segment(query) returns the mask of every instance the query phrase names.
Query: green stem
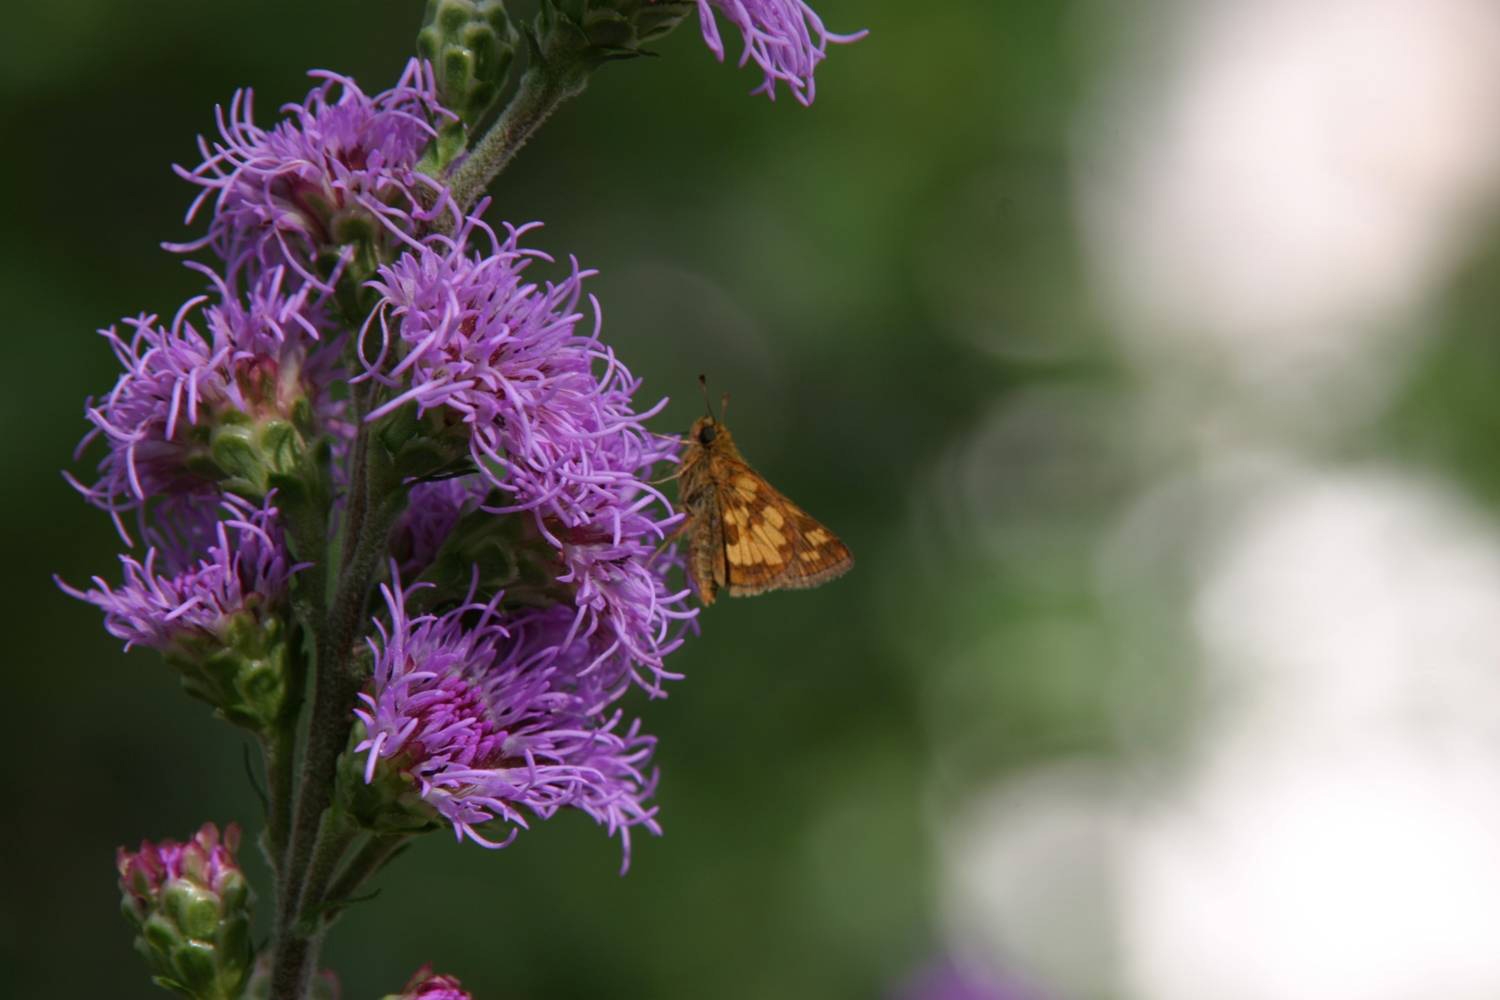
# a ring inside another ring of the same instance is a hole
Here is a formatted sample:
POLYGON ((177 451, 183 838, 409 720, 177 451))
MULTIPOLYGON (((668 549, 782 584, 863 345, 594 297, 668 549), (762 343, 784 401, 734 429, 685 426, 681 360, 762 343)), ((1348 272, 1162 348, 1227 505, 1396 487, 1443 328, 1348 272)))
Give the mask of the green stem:
MULTIPOLYGON (((326 507, 292 517, 293 545, 315 564, 298 583, 298 617, 316 638, 312 698, 294 810, 272 811, 270 843, 281 863, 271 979, 271 1000, 301 1000, 316 966, 326 901, 342 902, 396 853, 405 837, 373 837, 333 883, 338 865, 352 842, 351 824, 334 806, 337 761, 349 743, 355 698, 364 680, 355 660, 356 644, 367 620, 369 597, 389 550, 389 534, 405 502, 405 489, 363 419, 371 404, 369 387, 352 393, 357 433, 350 455, 349 481, 337 577, 329 596, 326 507)), ((506 109, 446 180, 459 209, 467 213, 538 128, 565 101, 583 92, 589 74, 584 52, 574 42, 541 42, 506 109)), ((290 774, 290 754, 277 747, 274 765, 283 778, 290 774)))
POLYGON ((296 730, 294 719, 291 724, 278 726, 269 734, 262 738, 269 804, 267 823, 267 835, 271 866, 280 886, 285 870, 286 853, 290 835, 295 765, 296 730))
POLYGON ((356 526, 353 517, 346 520, 341 571, 334 596, 317 636, 313 702, 277 915, 272 976, 272 1000, 298 1000, 316 962, 317 942, 305 919, 310 906, 320 905, 324 885, 319 885, 319 859, 324 856, 323 830, 333 798, 338 758, 345 748, 354 722, 353 707, 364 678, 355 661, 356 643, 365 622, 370 591, 388 548, 390 531, 405 502, 405 490, 386 462, 371 460, 370 430, 362 425, 367 400, 356 395, 356 417, 361 424, 352 455, 358 474, 350 479, 349 504, 363 512, 356 526))
MULTIPOLYGON (((369 499, 367 487, 368 480, 367 461, 369 442, 369 431, 362 428, 351 448, 349 474, 349 481, 352 487, 346 497, 346 508, 340 550, 340 581, 346 573, 362 533, 369 499)), ((353 400, 356 419, 362 423, 369 406, 370 394, 369 383, 354 388, 353 400)))
POLYGON ((516 92, 498 119, 453 171, 447 181, 449 189, 462 212, 467 213, 545 120, 565 101, 582 93, 587 83, 587 73, 579 63, 556 60, 552 62, 540 61, 527 69, 516 92))
POLYGON ((405 834, 387 834, 370 836, 356 854, 350 859, 331 886, 325 896, 326 917, 330 922, 337 915, 338 909, 348 902, 367 880, 379 872, 410 841, 410 836, 405 834))
POLYGON ((299 609, 289 631, 287 643, 285 703, 275 724, 262 738, 269 803, 266 834, 271 866, 277 881, 278 896, 283 890, 295 792, 295 762, 297 747, 298 725, 304 700, 310 652, 306 648, 307 636, 314 634, 314 626, 302 618, 303 610, 299 609))
POLYGON ((359 835, 358 825, 340 809, 334 808, 325 812, 320 828, 317 845, 306 879, 296 927, 301 933, 314 934, 321 925, 322 910, 328 891, 349 849, 359 835))
POLYGON ((327 890, 345 855, 359 834, 358 826, 337 808, 325 811, 320 822, 315 847, 303 880, 300 901, 278 939, 271 979, 271 1000, 301 1000, 315 971, 324 925, 322 909, 327 890))

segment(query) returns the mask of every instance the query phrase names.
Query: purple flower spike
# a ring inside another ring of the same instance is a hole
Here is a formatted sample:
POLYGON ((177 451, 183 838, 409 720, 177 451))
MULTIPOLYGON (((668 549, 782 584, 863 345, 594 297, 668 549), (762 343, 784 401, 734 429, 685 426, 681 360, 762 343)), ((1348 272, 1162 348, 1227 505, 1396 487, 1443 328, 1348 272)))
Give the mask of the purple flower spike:
POLYGON ((629 864, 630 828, 639 825, 654 833, 661 832, 648 801, 656 779, 644 773, 655 743, 634 724, 622 728, 620 713, 604 714, 608 699, 595 680, 579 671, 583 657, 576 641, 570 643, 572 615, 568 608, 554 608, 501 618, 500 594, 485 604, 471 600, 444 614, 408 618, 399 578, 382 588, 391 621, 375 623, 381 638, 369 640, 374 656, 373 683, 356 712, 365 729, 354 753, 365 754, 365 781, 372 781, 382 764, 409 778, 425 803, 451 824, 457 836, 491 848, 505 847, 527 823, 527 813, 546 820, 564 806, 579 809, 622 838, 623 870, 629 864), (511 828, 500 840, 489 839, 477 828, 499 820, 511 828))
POLYGON ((105 613, 105 630, 131 647, 141 645, 163 651, 187 651, 205 643, 208 652, 227 644, 231 627, 244 617, 263 622, 283 607, 291 578, 301 567, 290 564, 273 506, 255 507, 240 498, 227 497, 219 504, 223 517, 216 517, 212 505, 188 501, 162 521, 176 524, 176 535, 148 532, 149 549, 143 562, 123 554, 124 583, 116 589, 97 576, 92 589, 82 591, 60 583, 64 592, 95 605, 105 613))
POLYGON ((707 45, 721 62, 725 57, 725 49, 713 12, 717 10, 741 32, 744 47, 738 64, 742 67, 752 60, 764 71, 765 79, 752 93, 762 93, 774 101, 778 81, 785 84, 797 101, 807 107, 815 98, 814 74, 817 64, 824 60, 828 43, 850 43, 865 37, 867 30, 845 35, 829 32, 816 12, 803 0, 697 0, 703 36, 707 45))
POLYGON ((322 292, 330 292, 349 253, 347 243, 378 237, 380 228, 407 237, 422 224, 454 209, 444 187, 415 168, 441 126, 457 119, 439 103, 430 65, 412 59, 395 88, 367 96, 352 79, 321 70, 310 74, 322 81, 302 103, 283 106, 287 118, 267 131, 254 123, 252 91, 237 91, 227 109, 217 110, 218 140, 199 139, 203 161, 191 171, 177 166, 178 175, 203 188, 186 214, 189 222, 212 200, 208 233, 197 241, 168 247, 186 252, 208 246, 226 263, 230 276, 285 265, 322 292), (316 266, 319 254, 330 251, 344 253, 331 275, 319 276, 316 266))
POLYGON ((90 400, 85 413, 93 427, 78 446, 77 456, 99 437, 110 447, 98 465, 98 478, 91 486, 69 479, 91 503, 114 514, 134 509, 153 496, 207 491, 213 482, 208 426, 232 410, 253 422, 270 419, 290 420, 303 402, 309 403, 311 417, 327 429, 337 431, 339 408, 326 393, 338 373, 339 342, 321 339, 321 313, 307 302, 307 289, 287 293, 281 268, 264 273, 243 303, 207 269, 196 268, 212 278, 219 301, 211 304, 209 295, 195 297, 181 307, 168 327, 148 314, 124 322, 134 332, 124 337, 113 327, 102 330, 125 370, 108 396, 90 400))

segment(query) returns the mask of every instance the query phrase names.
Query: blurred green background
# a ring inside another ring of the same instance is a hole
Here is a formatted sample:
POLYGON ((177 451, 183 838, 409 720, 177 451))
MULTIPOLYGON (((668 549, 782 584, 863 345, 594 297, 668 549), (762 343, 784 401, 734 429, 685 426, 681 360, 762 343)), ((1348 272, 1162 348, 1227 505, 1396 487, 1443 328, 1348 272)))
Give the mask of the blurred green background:
MULTIPOLYGON (((1142 447, 1121 429, 1135 382, 1108 337, 1081 258, 1071 159, 1081 93, 1110 61, 1100 5, 989 0, 824 0, 818 8, 833 29, 870 28, 868 40, 830 52, 813 109, 746 96, 759 76, 714 62, 690 23, 659 46, 663 59, 609 66, 528 145, 495 190, 490 219, 547 222, 532 244, 595 268, 607 339, 646 384, 642 397, 673 397, 657 429, 684 429, 700 411, 696 374, 731 394, 730 423, 753 464, 846 539, 859 561, 853 574, 820 590, 717 603, 673 665, 688 675, 663 702, 635 704, 658 737, 663 838, 638 840, 630 875, 617 877, 618 848, 580 815, 541 824, 500 853, 431 836, 381 878, 379 899, 353 909, 335 930, 325 956, 355 1000, 396 990, 423 961, 460 976, 478 997, 876 998, 948 948, 937 857, 944 817, 971 789, 1054 762, 1111 760, 1141 742, 1165 760, 1180 738, 1194 683, 1173 639, 1175 580, 1133 592, 1129 623, 1099 610, 1094 556, 1116 507, 1149 476, 1188 461, 1177 443, 1142 447)), ((333 68, 378 91, 398 75, 422 13, 419 0, 228 3, 69 1, 10 5, 0 82, 1 188, 0 290, 10 349, 4 397, 10 661, 8 804, 0 838, 9 865, 0 899, 0 979, 8 996, 155 997, 117 912, 113 848, 145 837, 184 836, 206 818, 259 828, 240 738, 187 699, 151 653, 121 654, 92 609, 63 597, 48 578, 114 577, 115 534, 57 475, 83 429, 82 400, 111 386, 116 364, 94 329, 141 310, 170 312, 201 283, 158 243, 182 238, 190 189, 170 174, 236 87, 254 86, 260 123, 308 90, 307 68, 333 68)), ((1500 502, 1492 448, 1496 423, 1493 260, 1461 267, 1397 405, 1339 445, 1348 452, 1403 455, 1500 502)), ((1111 909, 1106 879, 1092 909, 1111 909)))

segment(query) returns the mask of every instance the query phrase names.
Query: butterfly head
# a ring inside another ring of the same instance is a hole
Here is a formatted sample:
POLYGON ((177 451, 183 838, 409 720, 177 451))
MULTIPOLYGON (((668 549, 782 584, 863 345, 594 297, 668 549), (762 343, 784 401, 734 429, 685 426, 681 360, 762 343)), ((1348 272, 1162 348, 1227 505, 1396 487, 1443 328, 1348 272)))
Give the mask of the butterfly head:
POLYGON ((689 443, 707 450, 714 449, 724 450, 733 447, 731 434, 725 425, 709 414, 700 418, 693 424, 689 434, 689 443))

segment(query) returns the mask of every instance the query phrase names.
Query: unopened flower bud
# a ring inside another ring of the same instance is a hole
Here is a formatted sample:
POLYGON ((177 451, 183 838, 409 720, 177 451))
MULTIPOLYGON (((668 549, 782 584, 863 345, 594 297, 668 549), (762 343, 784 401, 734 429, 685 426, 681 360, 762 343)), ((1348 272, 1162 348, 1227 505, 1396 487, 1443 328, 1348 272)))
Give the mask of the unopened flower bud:
POLYGON ((520 37, 501 0, 429 0, 425 22, 417 41, 419 53, 432 64, 438 95, 444 106, 459 115, 463 125, 472 128, 491 110, 505 85, 520 37))
POLYGON ((139 851, 118 850, 117 857, 123 912, 137 932, 135 947, 147 960, 159 985, 198 1000, 233 1000, 239 996, 251 969, 250 916, 251 890, 235 860, 240 834, 238 826, 231 823, 223 832, 209 822, 189 842, 142 842, 139 851))
MULTIPOLYGON (((531 37, 533 65, 553 73, 575 70, 585 73, 608 61, 633 58, 650 54, 644 46, 668 34, 697 5, 673 0, 542 0, 535 33, 531 37)), ((582 80, 574 83, 581 88, 582 80)))
POLYGON ((590 0, 582 16, 582 23, 591 43, 602 52, 609 52, 621 58, 644 54, 643 46, 666 36, 690 13, 697 9, 696 3, 667 0, 590 0))
POLYGON ((464 989, 458 978, 453 976, 435 974, 430 963, 425 965, 416 972, 400 994, 389 994, 381 1000, 473 1000, 472 995, 464 989))

